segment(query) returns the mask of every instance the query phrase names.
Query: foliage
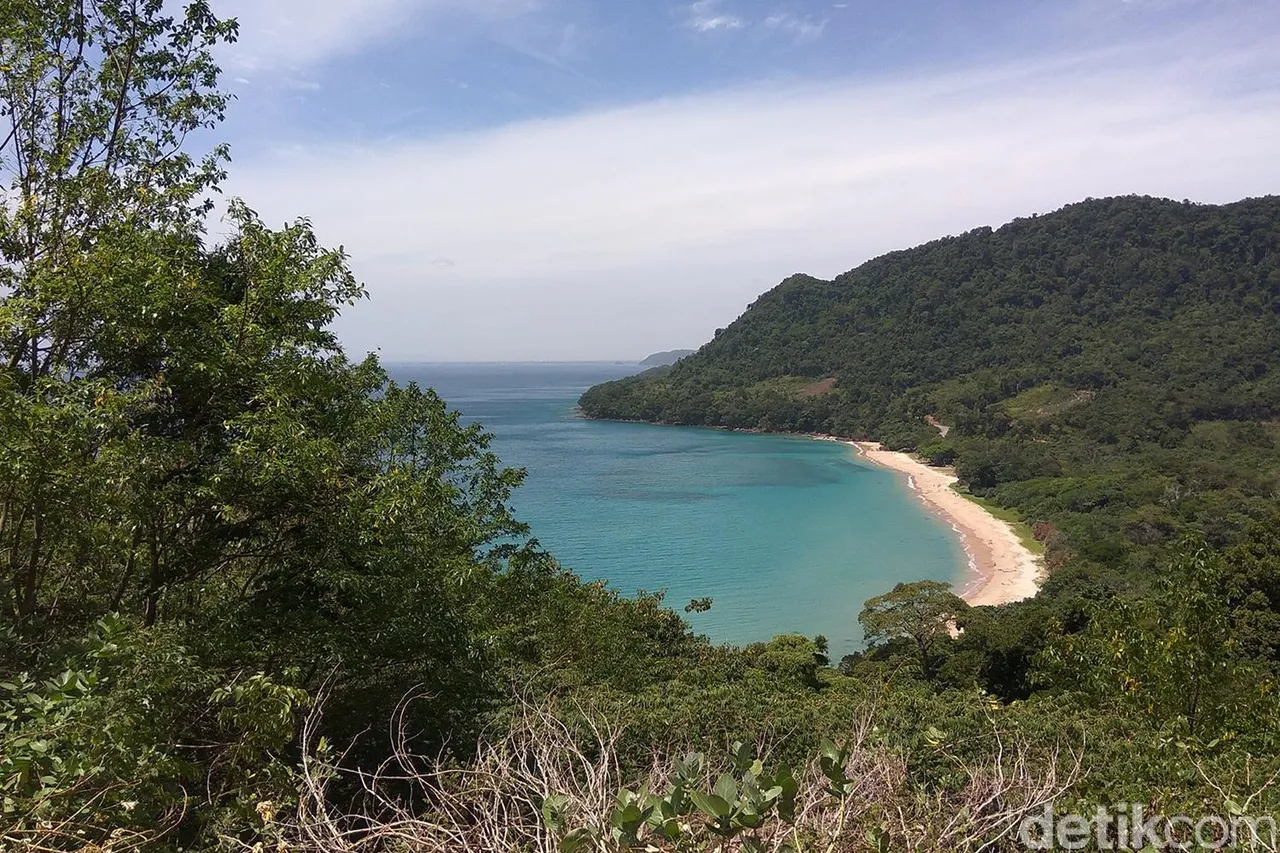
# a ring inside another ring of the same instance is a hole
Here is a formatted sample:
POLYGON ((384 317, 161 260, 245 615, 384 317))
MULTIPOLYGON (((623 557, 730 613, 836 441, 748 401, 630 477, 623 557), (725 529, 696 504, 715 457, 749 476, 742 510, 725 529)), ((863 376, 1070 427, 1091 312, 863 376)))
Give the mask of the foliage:
POLYGON ((98 622, 83 640, 66 649, 56 674, 43 680, 21 672, 0 685, 0 779, 6 842, 39 847, 92 844, 130 847, 157 839, 183 823, 203 825, 209 833, 254 832, 258 826, 255 804, 296 786, 294 774, 284 756, 295 737, 295 716, 310 704, 306 692, 259 673, 228 676, 210 669, 191 654, 171 631, 143 628, 111 614, 98 622), (194 804, 186 788, 198 785, 206 789, 198 814, 187 814, 194 804))
MULTIPOLYGON (((76 847, 96 837, 199 848, 259 827, 256 803, 287 803, 296 791, 285 753, 309 696, 325 695, 328 736, 348 744, 417 684, 435 698, 414 723, 421 740, 437 744, 482 724, 514 677, 569 651, 589 678, 615 663, 637 634, 677 655, 692 642, 679 619, 648 599, 628 603, 567 576, 531 542, 506 505, 522 473, 502 467, 481 427, 465 425, 433 391, 394 385, 374 357, 352 361, 340 348, 330 326, 341 309, 364 296, 341 251, 322 248, 305 220, 272 230, 239 200, 227 203, 225 237, 211 242, 202 234, 226 153, 221 147, 195 158, 182 146, 187 135, 216 124, 225 105, 211 51, 236 31, 197 1, 175 16, 158 0, 9 3, 0 12, 1 115, 11 126, 0 142, 5 184, 0 219, 0 553, 4 570, 0 655, 5 745, 0 777, 16 839, 43 847, 76 847), (574 649, 567 626, 547 619, 545 641, 512 620, 537 604, 552 613, 613 624, 616 648, 574 649)), ((387 735, 362 737, 349 756, 376 764, 386 755, 387 735)))
POLYGON ((937 660, 936 647, 948 638, 957 621, 969 608, 964 601, 953 593, 949 584, 937 581, 925 580, 911 583, 898 583, 892 591, 868 600, 858 618, 868 644, 879 644, 899 638, 907 639, 913 644, 919 665, 925 677, 932 677, 936 672, 937 660))
POLYGON ((1241 728, 1258 729, 1258 720, 1274 713, 1274 685, 1243 654, 1232 621, 1223 560, 1190 542, 1159 584, 1159 593, 1134 600, 1120 600, 1098 609, 1085 632, 1057 637, 1043 654, 1048 683, 1081 689, 1093 694, 1097 704, 1130 703, 1157 726, 1185 736, 1222 737, 1241 728))
POLYGON ((995 733, 1005 748, 999 759, 990 754, 976 761, 936 737, 926 748, 939 764, 951 765, 956 784, 946 790, 926 791, 916 786, 897 737, 881 729, 863 706, 835 740, 823 741, 794 766, 743 741, 709 752, 651 753, 637 772, 628 771, 617 749, 621 733, 603 715, 553 702, 519 704, 511 727, 481 739, 473 763, 461 768, 435 758, 397 753, 395 775, 365 777, 368 805, 361 811, 341 813, 331 808, 328 784, 349 771, 333 759, 313 763, 309 785, 296 817, 281 814, 275 821, 281 838, 290 849, 331 853, 352 853, 401 846, 422 851, 471 850, 622 851, 839 851, 1017 849, 1012 837, 1021 818, 1051 801, 1063 802, 1081 777, 1079 764, 1054 748, 1035 752, 1014 733, 995 733), (426 813, 412 808, 418 802, 434 804, 426 813))
MULTIPOLYGON (((675 759, 672 781, 665 791, 650 793, 644 785, 636 792, 623 787, 618 794, 618 805, 609 813, 608 843, 620 849, 672 846, 687 849, 705 847, 713 837, 723 843, 742 836, 743 850, 764 849, 758 833, 771 819, 793 824, 799 783, 785 763, 774 772, 767 772, 750 745, 738 741, 731 749, 731 770, 720 775, 710 790, 700 789, 707 757, 697 752, 675 759)), ((590 827, 570 828, 566 810, 572 799, 560 793, 544 801, 542 812, 548 828, 558 837, 560 847, 565 853, 599 846, 603 840, 590 827)), ((835 763, 834 757, 822 765, 836 784, 852 786, 844 777, 844 760, 835 763)), ((839 756, 835 746, 827 745, 832 756, 839 756)))
POLYGON ((1279 744, 1272 684, 1280 666, 1280 530, 1275 513, 1278 382, 1268 366, 1277 331, 1277 200, 1259 199, 1217 209, 1131 198, 1093 202, 878 259, 831 283, 797 276, 775 289, 695 356, 585 395, 587 413, 735 427, 868 434, 956 468, 985 501, 1032 522, 1054 569, 1041 596, 1018 606, 967 609, 942 583, 907 583, 869 601, 861 617, 871 648, 830 669, 825 638, 786 635, 742 648, 711 645, 652 592, 625 598, 601 583, 583 583, 542 552, 507 504, 523 473, 503 467, 482 427, 466 424, 432 390, 394 384, 375 358, 350 359, 331 330, 339 311, 365 296, 342 251, 323 248, 305 219, 271 229, 241 201, 229 200, 221 239, 204 234, 227 151, 190 154, 185 139, 217 124, 227 103, 211 56, 237 29, 194 0, 179 15, 159 0, 18 1, 0 6, 0 171, 0 572, 0 846, 22 850, 521 849, 961 849, 1006 843, 1017 818, 1048 803, 1146 802, 1163 810, 1276 805, 1279 744), (1178 550, 1178 533, 1190 527, 1201 544, 1178 550))
POLYGON ((204 0, 191 1, 178 16, 168 15, 162 0, 52 0, 46 3, 17 0, 0 10, 0 63, 5 77, 0 92, 0 116, 10 125, 0 149, 0 168, 9 180, 0 205, 0 255, 6 263, 0 283, 14 289, 6 303, 26 320, 15 332, 26 335, 21 355, 9 369, 28 363, 32 374, 47 374, 68 342, 58 302, 49 299, 49 289, 65 290, 46 277, 61 275, 102 231, 115 227, 193 227, 212 204, 203 194, 217 186, 227 153, 220 145, 198 161, 183 149, 188 134, 217 125, 230 97, 217 88, 218 70, 211 55, 215 44, 235 40, 236 23, 215 18, 204 0))

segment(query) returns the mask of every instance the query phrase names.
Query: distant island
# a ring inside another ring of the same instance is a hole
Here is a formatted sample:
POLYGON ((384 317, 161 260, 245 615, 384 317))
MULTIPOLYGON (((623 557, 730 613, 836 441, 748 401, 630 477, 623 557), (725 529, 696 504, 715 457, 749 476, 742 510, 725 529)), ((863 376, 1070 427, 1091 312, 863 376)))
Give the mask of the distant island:
POLYGON ((650 355, 638 363, 645 366, 667 366, 673 364, 682 358, 694 354, 697 350, 685 349, 679 349, 668 351, 655 353, 650 355))

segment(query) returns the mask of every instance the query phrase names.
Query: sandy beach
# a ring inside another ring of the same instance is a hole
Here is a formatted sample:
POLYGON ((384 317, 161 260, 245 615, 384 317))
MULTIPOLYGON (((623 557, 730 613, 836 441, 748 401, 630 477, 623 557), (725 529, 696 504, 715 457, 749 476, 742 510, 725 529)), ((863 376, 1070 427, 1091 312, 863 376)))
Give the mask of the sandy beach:
POLYGON ((952 489, 958 477, 949 469, 932 467, 905 453, 889 451, 872 442, 845 442, 855 447, 864 459, 906 475, 913 491, 926 506, 952 525, 959 535, 969 561, 971 578, 961 591, 962 596, 970 605, 997 605, 1025 599, 1036 594, 1043 567, 1041 559, 1026 548, 1010 526, 952 489))

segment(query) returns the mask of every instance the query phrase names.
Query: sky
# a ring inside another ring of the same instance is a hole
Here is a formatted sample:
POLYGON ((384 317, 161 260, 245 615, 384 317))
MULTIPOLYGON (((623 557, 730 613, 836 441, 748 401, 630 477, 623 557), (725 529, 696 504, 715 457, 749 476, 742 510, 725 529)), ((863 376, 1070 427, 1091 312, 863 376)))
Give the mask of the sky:
POLYGON ((224 186, 275 226, 305 216, 326 245, 343 246, 370 297, 341 316, 336 328, 347 349, 396 361, 636 360, 658 350, 699 347, 760 295, 795 271, 830 278, 882 253, 1095 197, 1135 193, 1214 203, 1280 192, 1280 2, 1265 0, 380 0, 211 0, 216 12, 240 20, 241 39, 219 50, 224 85, 236 96, 220 134, 232 146, 230 177, 224 186))

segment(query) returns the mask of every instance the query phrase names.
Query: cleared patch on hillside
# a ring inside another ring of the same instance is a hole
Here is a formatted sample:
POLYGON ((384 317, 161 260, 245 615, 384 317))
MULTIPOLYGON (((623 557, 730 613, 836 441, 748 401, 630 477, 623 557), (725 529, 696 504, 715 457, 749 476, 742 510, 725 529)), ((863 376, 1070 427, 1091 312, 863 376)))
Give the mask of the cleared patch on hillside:
POLYGON ((836 377, 829 377, 818 381, 810 383, 801 388, 796 392, 796 396, 803 398, 809 398, 823 395, 833 390, 836 383, 836 377))
POLYGON ((1043 420, 1089 402, 1094 396, 1094 391, 1063 388, 1049 384, 1032 387, 1005 401, 1002 405, 1010 417, 1016 420, 1043 420))
POLYGON ((833 390, 837 379, 833 377, 817 380, 810 377, 794 376, 779 376, 755 382, 746 389, 750 393, 773 393, 796 399, 808 399, 820 396, 833 390))
POLYGON ((1249 449, 1271 451, 1280 446, 1280 423, 1272 422, 1237 421, 1203 421, 1192 426, 1187 442, 1189 446, 1219 452, 1231 452, 1249 449))

